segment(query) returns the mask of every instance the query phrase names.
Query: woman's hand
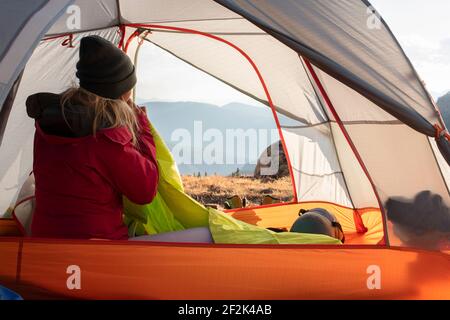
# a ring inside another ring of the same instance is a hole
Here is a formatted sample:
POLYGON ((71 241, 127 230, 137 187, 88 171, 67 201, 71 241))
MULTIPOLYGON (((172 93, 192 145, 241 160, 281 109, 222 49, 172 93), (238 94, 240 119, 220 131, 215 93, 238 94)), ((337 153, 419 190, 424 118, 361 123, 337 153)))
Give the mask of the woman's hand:
POLYGON ((127 101, 127 103, 137 114, 142 113, 146 114, 146 108, 144 107, 140 107, 138 106, 133 102, 131 98, 127 101))

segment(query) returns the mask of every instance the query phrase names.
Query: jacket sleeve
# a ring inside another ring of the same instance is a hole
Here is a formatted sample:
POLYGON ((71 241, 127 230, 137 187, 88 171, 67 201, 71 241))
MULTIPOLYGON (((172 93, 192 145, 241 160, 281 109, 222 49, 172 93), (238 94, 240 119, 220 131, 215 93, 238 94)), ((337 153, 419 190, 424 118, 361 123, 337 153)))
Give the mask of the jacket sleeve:
POLYGON ((145 137, 139 138, 139 146, 137 149, 131 142, 131 135, 127 128, 122 127, 103 131, 106 138, 104 152, 100 151, 99 153, 108 177, 112 183, 123 195, 136 204, 147 204, 151 202, 156 195, 157 191, 159 175, 156 159, 155 146, 150 132, 147 133, 145 137))
POLYGON ((153 160, 156 164, 156 157, 155 159, 156 152, 155 145, 153 137, 151 133, 149 120, 148 120, 147 116, 144 111, 139 111, 137 115, 140 129, 140 132, 138 138, 138 147, 140 152, 148 158, 153 160))

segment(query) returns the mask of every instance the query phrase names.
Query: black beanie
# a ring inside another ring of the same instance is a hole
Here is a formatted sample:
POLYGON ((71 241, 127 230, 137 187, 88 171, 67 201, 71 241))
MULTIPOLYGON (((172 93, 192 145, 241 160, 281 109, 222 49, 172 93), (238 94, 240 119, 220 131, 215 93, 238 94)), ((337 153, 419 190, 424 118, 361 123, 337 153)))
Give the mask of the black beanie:
POLYGON ((134 66, 129 58, 125 53, 110 42, 99 36, 88 36, 81 39, 79 55, 79 60, 76 66, 77 70, 76 75, 79 79, 80 87, 102 97, 112 99, 118 99, 125 93, 133 88, 137 82, 134 66))

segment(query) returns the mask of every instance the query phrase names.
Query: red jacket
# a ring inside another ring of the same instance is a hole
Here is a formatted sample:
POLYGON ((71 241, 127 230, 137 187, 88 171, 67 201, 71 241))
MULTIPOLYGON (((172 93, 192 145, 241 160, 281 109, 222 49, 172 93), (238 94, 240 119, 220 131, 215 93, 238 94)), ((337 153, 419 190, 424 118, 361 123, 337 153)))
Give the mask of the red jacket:
MULTIPOLYGON (((32 116, 37 119, 34 146, 34 159, 33 168, 36 184, 36 206, 31 227, 32 237, 77 238, 127 239, 128 232, 123 220, 122 194, 139 205, 150 203, 157 192, 158 172, 155 154, 155 145, 149 129, 149 123, 145 114, 141 112, 138 117, 142 129, 139 138, 139 148, 134 147, 131 142, 131 134, 126 127, 99 130, 95 137, 91 134, 79 137, 60 136, 46 133, 38 120, 42 118, 42 114, 32 116)), ((27 101, 27 111, 29 107, 29 101, 27 101)))

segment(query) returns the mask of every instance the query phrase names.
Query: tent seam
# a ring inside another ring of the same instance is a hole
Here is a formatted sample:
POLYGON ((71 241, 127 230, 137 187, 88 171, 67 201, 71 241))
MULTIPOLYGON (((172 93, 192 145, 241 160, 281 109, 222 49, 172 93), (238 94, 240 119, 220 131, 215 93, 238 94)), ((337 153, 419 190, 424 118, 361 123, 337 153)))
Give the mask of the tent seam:
MULTIPOLYGON (((405 124, 398 120, 397 122, 396 120, 390 121, 362 121, 356 120, 354 121, 342 121, 343 124, 348 125, 405 125, 405 124)), ((290 129, 296 129, 309 128, 317 126, 324 125, 330 123, 338 123, 334 120, 330 120, 322 122, 311 124, 307 124, 303 126, 294 126, 284 125, 280 126, 283 128, 290 129)))
POLYGON ((179 20, 175 20, 155 21, 151 21, 146 23, 153 24, 173 23, 186 22, 195 22, 214 21, 219 21, 238 20, 246 20, 242 17, 236 17, 232 18, 219 18, 199 19, 191 19, 179 20))
POLYGON ((120 0, 116 0, 116 6, 117 8, 118 20, 120 26, 122 23, 122 16, 120 4, 120 0))
POLYGON ((92 32, 105 30, 109 29, 120 28, 120 25, 113 24, 115 25, 112 25, 100 28, 96 28, 86 29, 78 31, 74 31, 70 32, 62 33, 46 34, 45 37, 40 40, 41 41, 49 41, 64 37, 71 35, 75 35, 92 32))
MULTIPOLYGON (((343 172, 341 171, 337 171, 329 173, 321 174, 316 174, 308 173, 294 167, 293 168, 294 170, 299 173, 302 174, 313 177, 326 177, 339 174, 343 175, 343 172)), ((353 207, 354 205, 352 201, 353 207)))

